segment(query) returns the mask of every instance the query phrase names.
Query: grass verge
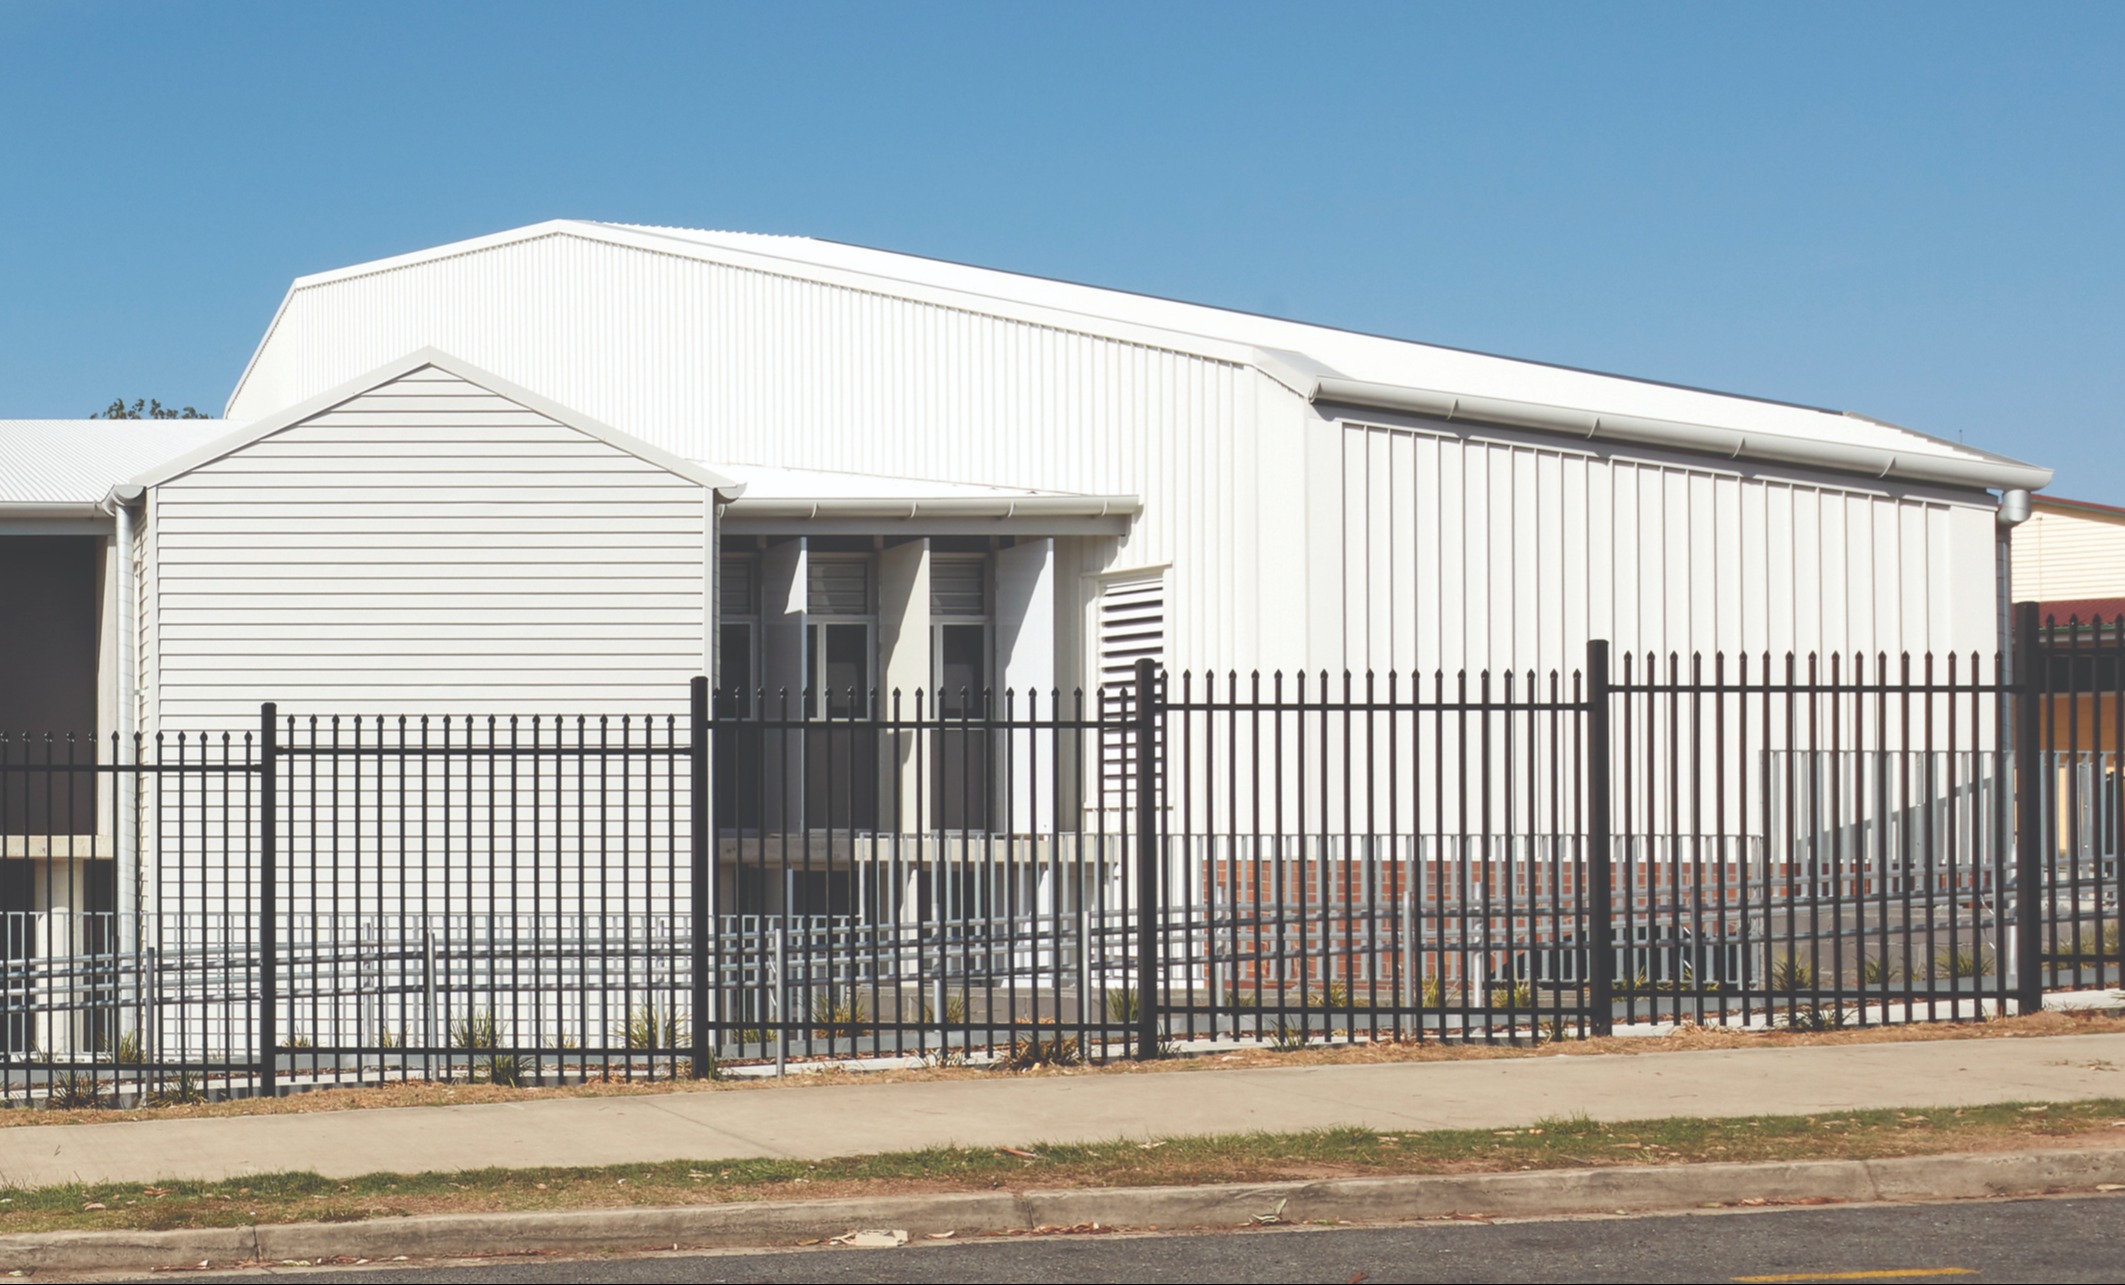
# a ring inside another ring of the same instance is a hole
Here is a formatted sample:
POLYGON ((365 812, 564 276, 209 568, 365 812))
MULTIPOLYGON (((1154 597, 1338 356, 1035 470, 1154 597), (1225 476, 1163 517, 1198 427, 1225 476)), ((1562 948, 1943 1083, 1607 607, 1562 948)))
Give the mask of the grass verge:
POLYGON ((1355 1129, 993 1149, 939 1149, 808 1162, 775 1160, 375 1175, 340 1181, 305 1172, 255 1176, 240 1181, 0 1189, 0 1234, 66 1230, 158 1229, 313 1221, 351 1221, 422 1214, 654 1206, 1028 1188, 1139 1186, 1529 1170, 1598 1166, 1883 1157, 2125 1143, 2125 1098, 2074 1103, 1873 1111, 1713 1120, 1682 1118, 1616 1123, 1558 1119, 1522 1129, 1386 1133, 1355 1129))

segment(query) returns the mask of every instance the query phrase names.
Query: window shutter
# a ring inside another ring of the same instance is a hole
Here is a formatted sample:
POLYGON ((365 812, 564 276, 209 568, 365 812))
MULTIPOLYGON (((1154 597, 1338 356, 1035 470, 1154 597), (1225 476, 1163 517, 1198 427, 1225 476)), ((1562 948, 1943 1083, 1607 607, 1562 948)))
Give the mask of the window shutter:
POLYGON ((1104 807, 1115 811, 1134 805, 1136 738, 1133 725, 1136 663, 1143 658, 1163 666, 1165 605, 1163 577, 1153 577, 1108 583, 1099 599, 1098 627, 1100 707, 1107 729, 1101 743, 1101 771, 1104 807))

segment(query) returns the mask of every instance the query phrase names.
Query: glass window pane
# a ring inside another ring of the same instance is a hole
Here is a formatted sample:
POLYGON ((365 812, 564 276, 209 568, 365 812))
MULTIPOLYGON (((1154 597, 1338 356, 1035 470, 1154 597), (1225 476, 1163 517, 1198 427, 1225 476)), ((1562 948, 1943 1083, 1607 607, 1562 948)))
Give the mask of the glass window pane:
POLYGON ((752 629, 749 625, 725 623, 720 627, 717 685, 720 698, 720 711, 728 716, 748 716, 750 712, 753 681, 752 629))
POLYGON ((825 709, 829 717, 850 717, 866 709, 868 681, 868 626, 852 624, 829 624, 818 627, 823 634, 823 663, 820 680, 825 689, 825 709))
POLYGON ((940 628, 938 660, 941 711, 948 716, 978 716, 982 709, 982 696, 988 684, 985 627, 980 625, 945 625, 940 628))

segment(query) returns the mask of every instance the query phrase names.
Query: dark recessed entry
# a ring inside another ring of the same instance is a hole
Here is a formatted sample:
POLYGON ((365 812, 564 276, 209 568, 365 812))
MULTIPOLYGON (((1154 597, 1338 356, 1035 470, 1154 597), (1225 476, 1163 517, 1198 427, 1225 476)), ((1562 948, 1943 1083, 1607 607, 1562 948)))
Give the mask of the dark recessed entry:
POLYGON ((12 835, 90 834, 95 832, 95 776, 89 773, 55 771, 48 767, 96 761, 97 673, 102 540, 94 536, 0 536, 0 736, 0 833, 12 835))

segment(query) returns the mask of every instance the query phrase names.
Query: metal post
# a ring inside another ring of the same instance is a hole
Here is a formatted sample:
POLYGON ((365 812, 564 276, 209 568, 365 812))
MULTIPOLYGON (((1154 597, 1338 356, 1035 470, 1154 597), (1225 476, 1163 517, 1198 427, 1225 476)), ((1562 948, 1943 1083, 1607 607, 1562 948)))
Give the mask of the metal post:
POLYGON ((1158 721, 1155 662, 1147 657, 1137 660, 1135 672, 1135 793, 1137 878, 1138 950, 1136 1058, 1143 1061, 1158 1056, 1159 1012, 1157 998, 1160 981, 1164 910, 1159 825, 1157 814, 1157 741, 1158 721))
POLYGON ((261 706, 259 810, 260 814, 257 930, 259 943, 259 996, 258 1019, 259 1093, 270 1097, 277 1093, 277 753, 276 705, 270 701, 261 706))
MULTIPOLYGON (((776 1042, 775 1060, 777 1077, 785 1076, 789 1030, 787 1007, 788 989, 786 982, 786 943, 784 926, 778 922, 772 929, 772 940, 774 975, 776 1042)), ((783 913, 787 916, 787 905, 783 913)))
POLYGON ((708 679, 697 675, 691 682, 691 900, 691 1075, 698 1080, 710 1073, 711 967, 711 889, 714 876, 710 858, 714 824, 710 812, 709 765, 710 717, 708 679))
POLYGON ((2042 836, 2041 704, 2045 675, 2038 640, 2038 605, 2032 601, 2014 605, 2013 661, 2015 672, 2014 776, 2016 811, 2015 842, 2017 902, 2015 956, 2017 1007, 2023 1014, 2038 1011, 2043 1001, 2042 944, 2045 863, 2040 848, 2042 836))
POLYGON ((1596 639, 1588 642, 1586 697, 1587 796, 1588 968, 1590 1031, 1595 1037, 1613 1034, 1614 951, 1610 757, 1611 746, 1609 641, 1596 639))

